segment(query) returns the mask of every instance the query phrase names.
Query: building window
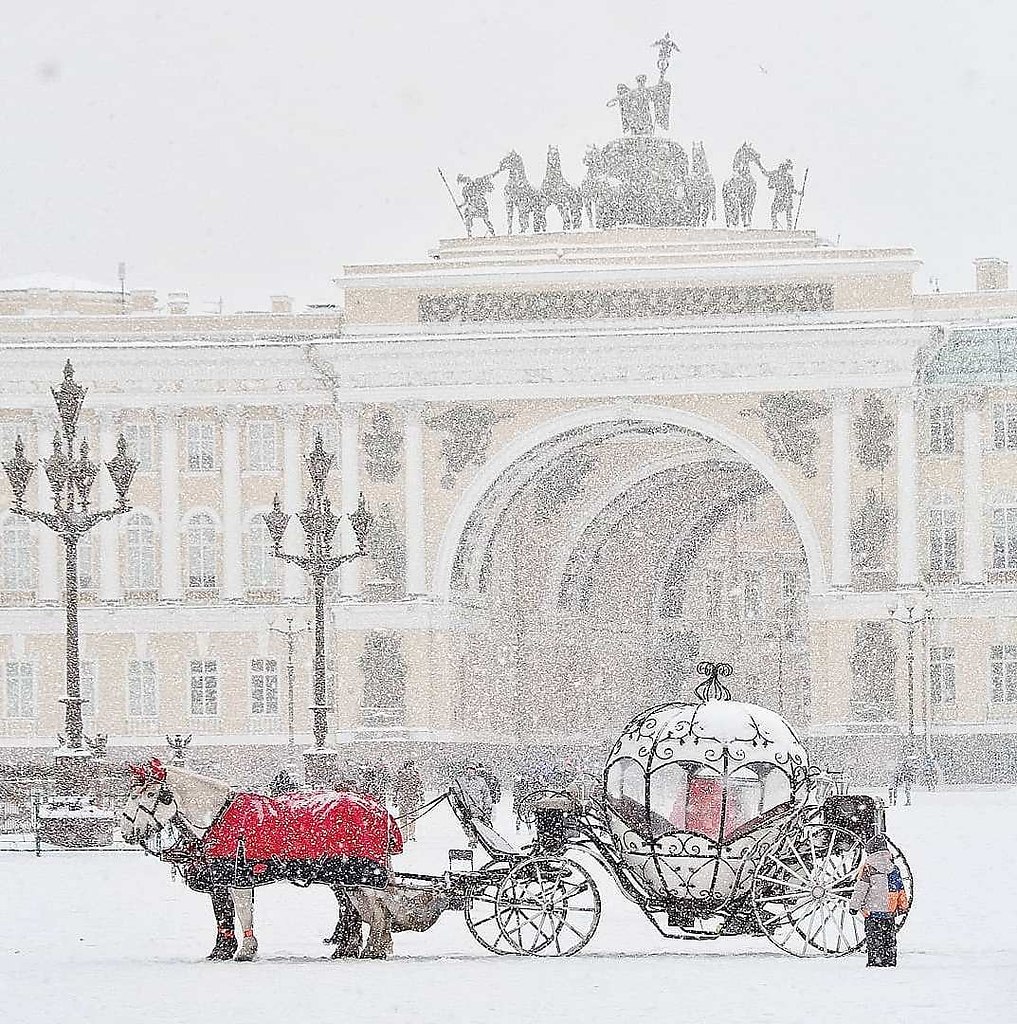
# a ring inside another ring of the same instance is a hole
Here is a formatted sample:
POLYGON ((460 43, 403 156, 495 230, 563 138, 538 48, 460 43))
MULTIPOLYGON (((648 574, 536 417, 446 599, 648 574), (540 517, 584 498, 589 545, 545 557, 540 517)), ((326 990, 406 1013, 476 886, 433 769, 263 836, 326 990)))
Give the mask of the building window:
POLYGON ((939 646, 931 646, 929 650, 929 700, 932 705, 953 705, 956 699, 955 682, 955 652, 953 647, 939 646))
POLYGON ((929 510, 929 547, 930 569, 934 571, 951 571, 957 569, 957 515, 955 510, 950 508, 934 508, 929 510))
POLYGON ((129 516, 125 526, 126 540, 126 577, 125 586, 128 591, 150 591, 155 589, 155 536, 153 522, 149 517, 138 511, 129 516))
POLYGON ((761 573, 756 568, 744 571, 743 582, 744 586, 743 595, 743 615, 746 620, 755 620, 761 618, 763 609, 761 573))
POLYGON ((955 450, 955 431, 954 410, 953 405, 937 404, 931 406, 929 412, 929 452, 936 454, 952 454, 955 450))
POLYGON ((198 659, 190 661, 190 700, 192 716, 213 717, 218 714, 218 667, 215 659, 198 659))
POLYGON ((248 424, 247 436, 248 440, 248 469, 255 471, 269 471, 277 469, 277 428, 275 423, 271 421, 255 421, 248 424))
POLYGON ((8 719, 30 719, 34 717, 35 705, 34 667, 30 661, 8 661, 6 665, 6 711, 8 719))
POLYGON ((1017 449, 1017 403, 999 403, 994 406, 994 446, 996 450, 1008 450, 1017 449))
POLYGON ((194 421, 187 424, 186 438, 187 470, 193 472, 209 472, 215 470, 215 427, 213 423, 205 421, 194 421))
POLYGON ((153 430, 151 424, 138 422, 129 422, 124 424, 122 432, 128 446, 129 453, 138 463, 137 471, 143 473, 151 472, 154 466, 153 455, 153 430))
POLYGON ((261 658, 251 659, 251 707, 252 715, 277 715, 279 711, 279 692, 277 663, 275 659, 261 658))
POLYGON ((1017 703, 1017 644, 992 645, 990 662, 991 670, 991 700, 995 703, 1017 703))
POLYGON ((28 521, 21 517, 11 515, 4 520, 0 540, 2 544, 2 579, 4 590, 12 592, 24 592, 32 589, 32 559, 31 534, 28 521))
POLYGON ((128 701, 128 717, 133 718, 155 718, 158 714, 158 696, 156 675, 154 662, 150 660, 132 660, 128 662, 127 679, 128 701))
POLYGON ((82 712, 83 716, 90 719, 94 724, 97 708, 96 698, 97 694, 97 669, 95 661, 81 661, 79 665, 79 681, 80 695, 83 699, 82 712))
POLYGON ((208 514, 198 513, 191 518, 187 527, 188 573, 188 587, 195 589, 212 589, 217 586, 216 565, 216 530, 214 522, 208 514))
POLYGON ((275 587, 278 583, 278 560, 272 555, 273 545, 265 521, 258 516, 251 520, 247 539, 246 566, 247 582, 249 587, 262 589, 275 587))
POLYGON ((993 544, 992 567, 997 570, 1017 569, 1017 506, 1002 506, 994 509, 992 515, 992 526, 993 544))

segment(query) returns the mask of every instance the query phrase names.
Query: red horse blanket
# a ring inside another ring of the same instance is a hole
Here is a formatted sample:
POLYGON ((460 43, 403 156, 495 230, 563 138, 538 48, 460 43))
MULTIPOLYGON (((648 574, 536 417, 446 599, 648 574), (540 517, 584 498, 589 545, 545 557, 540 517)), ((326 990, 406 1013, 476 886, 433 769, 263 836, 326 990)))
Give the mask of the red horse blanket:
POLYGON ((348 792, 289 793, 275 799, 255 793, 240 793, 225 808, 203 837, 203 855, 219 878, 226 872, 238 884, 255 884, 283 879, 378 885, 387 881, 389 855, 402 852, 403 840, 397 824, 385 808, 373 800, 348 792))

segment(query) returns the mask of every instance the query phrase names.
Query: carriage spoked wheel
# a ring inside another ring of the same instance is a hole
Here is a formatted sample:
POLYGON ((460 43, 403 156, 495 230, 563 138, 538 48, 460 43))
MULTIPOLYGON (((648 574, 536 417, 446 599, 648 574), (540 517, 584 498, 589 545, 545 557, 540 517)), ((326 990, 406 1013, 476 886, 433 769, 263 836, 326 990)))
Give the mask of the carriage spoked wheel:
POLYGON ((601 910, 599 891, 592 877, 584 867, 568 859, 542 856, 527 859, 514 866, 500 885, 496 900, 496 912, 501 932, 516 954, 542 956, 570 956, 581 950, 592 937, 599 923, 601 910))
POLYGON ((759 857, 754 870, 750 898, 756 920, 760 928, 777 947, 798 957, 845 955, 859 949, 865 940, 863 916, 850 914, 848 905, 865 853, 863 839, 848 831, 831 825, 810 823, 787 832, 759 857))
MULTIPOLYGON (((501 955, 518 952, 506 937, 501 928, 496 908, 497 895, 504 875, 500 874, 482 887, 466 896, 464 903, 464 915, 468 929, 479 944, 491 952, 501 955)), ((483 875, 495 868, 505 868, 501 862, 491 862, 480 869, 478 874, 483 875)))
POLYGON ((908 899, 908 910, 895 916, 896 927, 898 931, 902 928, 914 903, 914 893, 913 876, 910 866, 901 850, 893 841, 886 837, 892 860, 901 873, 903 886, 908 899))

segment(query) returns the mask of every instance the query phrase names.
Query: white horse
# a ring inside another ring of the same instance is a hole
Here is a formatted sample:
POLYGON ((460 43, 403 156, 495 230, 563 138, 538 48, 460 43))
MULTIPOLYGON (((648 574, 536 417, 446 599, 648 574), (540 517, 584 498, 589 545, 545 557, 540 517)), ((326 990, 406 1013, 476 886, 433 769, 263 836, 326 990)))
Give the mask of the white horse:
MULTIPOLYGON (((217 817, 235 794, 224 782, 183 768, 162 765, 155 761, 143 769, 133 768, 138 780, 129 792, 121 816, 121 830, 125 841, 144 844, 148 850, 183 866, 185 879, 190 886, 210 890, 217 922, 217 941, 209 959, 254 960, 258 949, 253 920, 254 888, 227 887, 201 883, 201 842, 217 817), (234 911, 242 928, 242 944, 237 945, 234 929, 234 911)), ((339 921, 331 940, 338 945, 334 956, 358 956, 385 959, 392 951, 392 931, 423 931, 432 926, 450 901, 444 890, 409 890, 390 884, 384 889, 356 886, 331 885, 339 903, 339 921), (361 951, 360 921, 370 926, 367 946, 361 951)))

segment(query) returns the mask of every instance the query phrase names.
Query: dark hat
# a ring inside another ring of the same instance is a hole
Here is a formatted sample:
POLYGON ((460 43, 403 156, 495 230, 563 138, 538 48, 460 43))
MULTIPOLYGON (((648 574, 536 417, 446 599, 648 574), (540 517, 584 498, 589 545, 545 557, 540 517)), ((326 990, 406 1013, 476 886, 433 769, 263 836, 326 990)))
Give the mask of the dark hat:
POLYGON ((888 850, 887 839, 882 835, 876 835, 866 843, 866 852, 871 854, 888 850))

